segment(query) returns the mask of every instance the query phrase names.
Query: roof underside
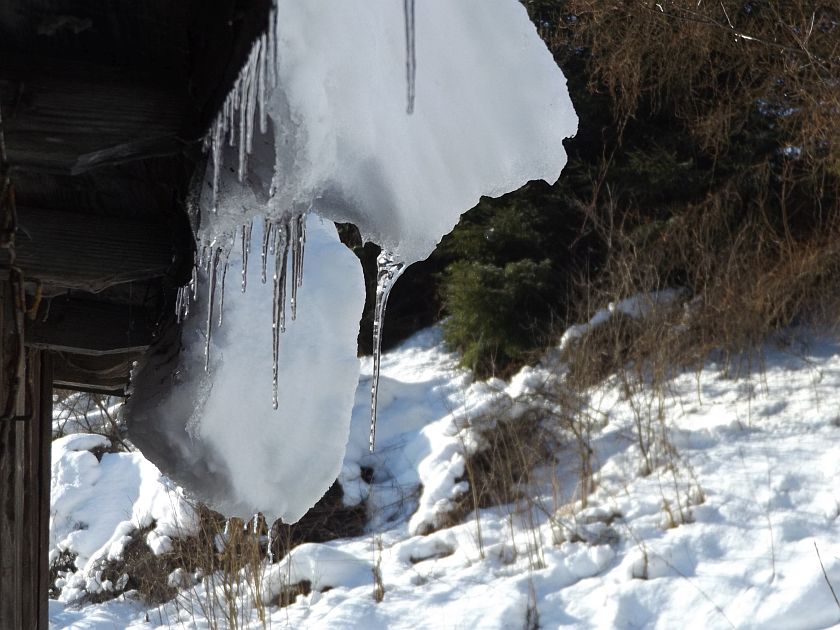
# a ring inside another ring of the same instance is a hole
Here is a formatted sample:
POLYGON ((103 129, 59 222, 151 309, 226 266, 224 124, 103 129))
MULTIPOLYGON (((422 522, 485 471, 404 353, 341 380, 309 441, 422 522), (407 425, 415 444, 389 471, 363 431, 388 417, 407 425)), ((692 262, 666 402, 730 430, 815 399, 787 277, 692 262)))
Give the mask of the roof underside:
POLYGON ((254 39, 266 25, 271 0, 8 0, 0 4, 0 108, 11 180, 15 188, 18 220, 15 261, 25 275, 31 304, 41 295, 36 316, 27 323, 27 344, 57 352, 55 385, 119 393, 126 387, 130 365, 173 321, 175 288, 188 281, 193 249, 185 202, 194 176, 203 170, 202 138, 234 80, 254 39))

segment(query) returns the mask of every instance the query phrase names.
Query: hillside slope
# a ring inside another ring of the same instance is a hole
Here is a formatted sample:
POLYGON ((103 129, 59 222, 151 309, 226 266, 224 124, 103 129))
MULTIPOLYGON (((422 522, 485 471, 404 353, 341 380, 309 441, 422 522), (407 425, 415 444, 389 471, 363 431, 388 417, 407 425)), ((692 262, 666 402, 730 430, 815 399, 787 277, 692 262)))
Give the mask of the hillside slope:
MULTIPOLYGON (((541 393, 563 367, 528 367, 510 381, 473 382, 441 346, 439 329, 428 329, 385 356, 377 454, 366 454, 369 362, 364 362, 342 481, 345 503, 366 501, 371 533, 355 538, 301 545, 273 565, 264 560, 256 580, 243 574, 236 587, 176 573, 169 579, 183 586, 175 599, 159 606, 143 605, 131 591, 99 605, 51 601, 51 622, 55 628, 261 627, 320 628, 542 628, 685 627, 826 628, 840 622, 840 608, 829 585, 840 589, 840 341, 834 337, 793 333, 784 351, 767 345, 760 363, 722 366, 710 361, 700 372, 683 374, 658 389, 636 385, 619 375, 587 390, 577 404, 591 446, 589 494, 582 503, 579 449, 573 435, 560 426, 551 427, 553 456, 540 459, 512 501, 469 514, 464 500, 480 482, 476 466, 499 427, 535 432, 534 409, 544 426, 552 416, 541 393)), ((122 488, 128 522, 148 526, 129 495, 150 496, 170 504, 146 506, 164 521, 175 512, 163 478, 153 480, 139 454, 106 454, 83 475, 67 475, 79 452, 66 447, 71 435, 54 449, 54 521, 73 502, 77 522, 94 522, 119 499, 91 488, 107 482, 107 475, 135 475, 137 489, 122 488)), ((119 538, 112 531, 99 534, 102 549, 119 538)), ((103 590, 94 573, 84 576, 92 591, 103 590)), ((96 551, 91 528, 86 528, 88 557, 96 551)), ((60 598, 73 599, 66 588, 60 598)))

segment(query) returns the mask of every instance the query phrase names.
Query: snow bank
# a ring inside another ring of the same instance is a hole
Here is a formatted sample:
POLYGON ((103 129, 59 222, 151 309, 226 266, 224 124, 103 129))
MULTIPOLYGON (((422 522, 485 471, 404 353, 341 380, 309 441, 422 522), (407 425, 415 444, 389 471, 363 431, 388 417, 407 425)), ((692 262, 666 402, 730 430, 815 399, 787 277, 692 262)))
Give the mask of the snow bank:
POLYGON ((196 516, 181 492, 173 487, 161 474, 158 469, 139 453, 104 453, 99 461, 91 450, 111 448, 110 440, 100 435, 74 434, 52 442, 52 467, 49 558, 51 563, 56 561, 62 552, 75 556, 71 567, 58 584, 62 589, 62 601, 73 601, 87 592, 94 593, 108 587, 100 581, 104 561, 120 558, 124 547, 135 530, 154 525, 149 535, 155 541, 158 551, 165 551, 169 537, 191 535, 197 527, 196 516))
POLYGON ((672 306, 687 293, 681 289, 665 289, 660 291, 635 295, 615 303, 609 303, 607 308, 598 310, 587 323, 571 325, 562 335, 558 349, 562 352, 574 341, 582 337, 598 327, 606 323, 617 314, 622 314, 635 319, 644 319, 657 308, 666 308, 672 306))
MULTIPOLYGON (((366 421, 354 418, 346 463, 347 483, 365 484, 357 475, 360 465, 373 467, 373 504, 391 518, 382 518, 376 553, 370 536, 300 547, 279 564, 265 565, 263 596, 275 596, 284 586, 308 579, 314 591, 283 608, 267 603, 265 622, 250 605, 255 592, 245 588, 233 595, 242 627, 347 628, 517 628, 536 618, 545 628, 823 628, 836 626, 840 618, 816 551, 835 590, 840 582, 840 432, 840 342, 812 336, 789 346, 789 354, 767 347, 761 371, 742 370, 738 379, 716 363, 674 378, 662 394, 643 387, 629 394, 618 378, 583 392, 588 411, 607 420, 591 431, 592 462, 597 483, 585 510, 564 489, 577 455, 561 448, 544 487, 536 479, 525 502, 481 510, 460 524, 423 536, 413 536, 408 520, 415 507, 417 486, 434 478, 418 471, 420 462, 440 451, 447 435, 442 419, 467 401, 480 402, 482 396, 464 398, 470 381, 439 344, 439 330, 423 332, 382 358, 381 450, 366 454, 366 421), (676 458, 639 476, 638 415, 650 400, 653 425, 676 447, 676 458), (372 565, 379 568, 385 597, 378 604, 372 597, 372 565), (674 513, 682 508, 688 518, 669 524, 665 505, 674 513), (399 500, 410 507, 401 512, 386 503, 399 500)), ((182 590, 175 601, 149 610, 128 597, 80 609, 53 602, 49 608, 54 628, 133 628, 206 627, 220 624, 220 611, 209 604, 207 582, 182 590)), ((91 497, 102 477, 65 475, 56 480, 55 493, 78 492, 91 497)), ((78 437, 57 447, 65 454, 104 444, 100 437, 78 437)), ((550 370, 534 366, 523 372, 517 387, 525 391, 550 370)), ((365 361, 362 369, 366 379, 371 366, 365 361)))
MULTIPOLYGON (((294 523, 324 493, 340 471, 358 370, 353 357, 364 295, 360 269, 323 225, 309 218, 306 280, 297 296, 303 250, 298 217, 313 212, 329 220, 355 222, 365 238, 377 242, 406 265, 425 257, 481 195, 499 196, 537 178, 555 182, 567 159, 561 142, 576 132, 577 122, 563 77, 520 2, 513 0, 425 0, 412 11, 416 40, 417 76, 413 115, 405 114, 406 57, 403 6, 390 0, 276 0, 273 22, 255 47, 207 140, 212 157, 202 194, 196 234, 203 264, 197 287, 199 299, 184 327, 184 351, 166 347, 135 375, 130 429, 134 440, 152 460, 223 512, 245 516, 258 510, 294 523), (224 284, 233 244, 242 242, 241 258, 250 259, 246 297, 225 295, 224 284), (272 292, 253 278, 259 246, 262 267, 270 255, 278 287, 272 292), (280 412, 272 411, 271 372, 278 373, 280 412), (271 236, 265 239, 252 226, 255 217, 265 217, 271 236), (279 342, 275 332, 283 328, 287 303, 293 320, 279 342), (225 325, 217 330, 216 313, 224 312, 225 325), (287 297, 286 267, 293 275, 287 297)), ((189 308, 188 288, 179 296, 179 315, 189 308)))
POLYGON ((310 582, 312 590, 319 591, 338 587, 351 588, 369 585, 373 574, 373 567, 370 562, 359 558, 352 554, 326 545, 314 543, 306 543, 296 547, 279 563, 271 567, 263 576, 263 601, 271 601, 276 599, 284 589, 304 581, 310 582))

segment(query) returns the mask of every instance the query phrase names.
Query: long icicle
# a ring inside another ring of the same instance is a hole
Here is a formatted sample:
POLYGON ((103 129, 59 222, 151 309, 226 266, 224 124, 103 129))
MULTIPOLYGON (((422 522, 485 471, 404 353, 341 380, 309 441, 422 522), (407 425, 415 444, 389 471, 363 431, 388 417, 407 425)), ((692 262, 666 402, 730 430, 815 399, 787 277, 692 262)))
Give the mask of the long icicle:
POLYGON ((306 214, 298 214, 291 217, 291 234, 292 260, 292 281, 290 302, 291 318, 295 321, 297 310, 297 292, 303 281, 303 266, 305 243, 306 236, 305 229, 306 214))
POLYGON ((247 155, 251 155, 253 148, 253 137, 259 97, 259 90, 260 72, 264 50, 264 35, 255 41, 251 54, 252 59, 249 65, 249 78, 245 112, 246 118, 246 133, 245 137, 246 151, 247 155))
POLYGON ((404 0, 404 12, 406 47, 406 70, 407 92, 407 112, 410 116, 414 111, 416 76, 416 56, 415 33, 415 0, 404 0))
POLYGON ((189 285, 178 288, 176 298, 176 322, 180 323, 185 319, 188 308, 189 290, 189 285))
POLYGON ((280 335, 285 332, 285 313, 287 274, 287 261, 289 245, 289 235, 288 218, 284 218, 275 227, 275 260, 273 316, 272 327, 273 337, 272 402, 274 410, 279 407, 278 385, 279 367, 280 335))
POLYGON ((224 260, 222 266, 222 270, 220 290, 219 309, 218 325, 220 328, 223 324, 223 319, 225 299, 225 289, 226 277, 229 265, 228 261, 230 250, 228 249, 225 253, 224 260))
POLYGON ((218 200, 222 161, 222 151, 224 139, 223 132, 223 114, 218 116, 211 129, 211 149, 213 168, 212 191, 211 204, 213 213, 217 213, 218 209, 218 200))
MULTIPOLYGON (((196 252, 194 255, 194 261, 192 271, 191 279, 189 285, 191 296, 191 300, 195 301, 197 297, 198 287, 198 271, 200 264, 198 253, 196 252)), ((189 302, 188 300, 187 313, 189 313, 189 302)))
POLYGON ((377 278, 373 325, 373 370, 371 390, 371 420, 369 442, 369 452, 374 452, 375 448, 378 390, 380 374, 382 332, 387 301, 391 290, 396 281, 404 270, 405 265, 393 252, 383 249, 377 258, 377 278))
POLYGON ((242 260, 241 275, 241 289, 243 293, 246 291, 247 283, 248 259, 249 261, 253 222, 253 218, 249 222, 242 225, 241 238, 241 256, 242 260))
MULTIPOLYGON (((259 66, 257 72, 257 104, 259 108, 259 129, 261 134, 267 133, 268 125, 267 126, 268 116, 267 105, 268 79, 267 72, 269 60, 268 39, 265 34, 260 38, 261 44, 261 53, 259 59, 259 66)), ((273 23, 269 28, 273 28, 273 23)))
POLYGON ((273 224, 266 218, 264 221, 264 230, 262 247, 261 258, 261 281, 264 285, 266 282, 266 276, 268 251, 273 227, 273 224))
POLYGON ((239 153, 238 178, 239 182, 243 182, 247 166, 248 152, 248 131, 252 128, 253 120, 249 117, 251 96, 254 78, 255 55, 258 51, 259 41, 254 46, 239 79, 238 84, 240 92, 239 97, 239 153))
POLYGON ((213 321, 213 307, 215 299, 216 281, 217 272, 222 250, 214 245, 210 254, 210 258, 208 262, 208 271, 209 277, 207 315, 205 341, 205 371, 209 371, 210 349, 210 344, 213 321))

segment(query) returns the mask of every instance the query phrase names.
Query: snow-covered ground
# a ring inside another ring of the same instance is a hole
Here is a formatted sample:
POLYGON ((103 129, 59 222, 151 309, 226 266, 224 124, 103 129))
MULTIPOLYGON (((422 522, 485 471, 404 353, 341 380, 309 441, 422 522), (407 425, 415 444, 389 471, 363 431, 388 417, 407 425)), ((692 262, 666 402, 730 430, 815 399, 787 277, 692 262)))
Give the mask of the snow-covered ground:
MULTIPOLYGON (((840 623, 840 608, 829 587, 840 588, 840 340, 803 334, 784 350, 767 346, 762 362, 726 368, 710 362, 702 371, 682 374, 660 391, 629 387, 617 377, 586 392, 581 404, 590 430, 595 487, 584 508, 576 494, 578 461, 573 442, 558 442, 556 463, 539 466, 530 495, 510 505, 484 509, 449 528, 441 517, 465 490, 465 455, 482 446, 475 417, 526 423, 522 398, 553 378, 559 368, 529 367, 510 381, 473 382, 441 346, 439 330, 430 328, 384 356, 376 455, 367 454, 370 362, 364 361, 341 480, 347 503, 366 500, 372 520, 368 536, 301 546, 263 571, 259 585, 236 596, 239 620, 249 616, 252 627, 305 628, 728 628, 825 628, 840 623), (270 605, 284 587, 304 580, 311 582, 312 591, 283 608, 270 605), (266 605, 264 622, 256 610, 243 613, 259 590, 266 605), (374 574, 379 576, 380 602, 374 598, 374 574)), ((66 549, 79 554, 78 567, 68 574, 61 600, 49 604, 54 628, 226 627, 223 610, 209 615, 208 592, 201 583, 183 590, 174 602, 149 608, 128 593, 103 604, 77 606, 71 602, 85 587, 97 591, 96 558, 118 555, 131 530, 151 526, 146 540, 161 553, 167 549, 167 538, 189 529, 191 515, 181 494, 137 453, 105 453, 99 460, 87 450, 103 445, 104 438, 68 436, 55 444, 53 454, 53 553, 66 549)))

